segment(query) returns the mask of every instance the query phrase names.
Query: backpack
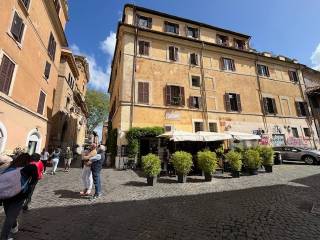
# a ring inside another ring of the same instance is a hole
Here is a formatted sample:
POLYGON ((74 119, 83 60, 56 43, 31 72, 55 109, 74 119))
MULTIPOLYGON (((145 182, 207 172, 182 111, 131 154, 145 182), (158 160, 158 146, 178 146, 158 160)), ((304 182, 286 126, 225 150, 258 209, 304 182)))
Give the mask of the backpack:
POLYGON ((28 184, 30 181, 30 179, 28 179, 21 174, 21 169, 23 168, 8 168, 4 173, 0 174, 0 183, 1 181, 0 188, 0 198, 1 200, 8 199, 15 196, 21 192, 26 192, 28 188, 28 184))

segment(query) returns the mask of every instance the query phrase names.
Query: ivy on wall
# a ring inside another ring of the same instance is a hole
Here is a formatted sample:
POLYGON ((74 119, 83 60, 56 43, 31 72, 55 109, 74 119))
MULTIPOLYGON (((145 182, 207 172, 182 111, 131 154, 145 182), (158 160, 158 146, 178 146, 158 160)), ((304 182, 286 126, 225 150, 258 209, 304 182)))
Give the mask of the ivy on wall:
POLYGON ((139 152, 140 146, 140 139, 144 137, 155 137, 164 133, 164 128, 160 127, 147 127, 143 128, 132 128, 127 132, 126 136, 128 143, 127 149, 128 153, 128 155, 130 158, 134 158, 139 152))

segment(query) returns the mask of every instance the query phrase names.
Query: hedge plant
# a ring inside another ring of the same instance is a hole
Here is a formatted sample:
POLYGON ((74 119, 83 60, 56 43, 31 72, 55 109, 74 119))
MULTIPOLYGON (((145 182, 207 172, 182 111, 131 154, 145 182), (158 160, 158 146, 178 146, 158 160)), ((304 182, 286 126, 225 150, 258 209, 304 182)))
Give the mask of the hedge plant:
POLYGON ((128 143, 127 150, 128 148, 128 155, 130 158, 134 158, 139 152, 140 146, 140 139, 143 137, 155 137, 164 133, 164 128, 160 127, 151 127, 141 128, 133 127, 135 128, 131 128, 127 133, 126 136, 128 143))
POLYGON ((149 153, 148 155, 142 157, 142 167, 145 174, 149 177, 155 177, 159 175, 161 171, 161 161, 159 157, 153 154, 149 153))
POLYGON ((265 166, 272 166, 274 162, 274 150, 270 147, 265 146, 260 148, 260 155, 262 160, 262 164, 265 166))
POLYGON ((230 151, 226 154, 226 158, 228 161, 232 170, 235 171, 241 171, 242 165, 242 155, 240 153, 233 150, 231 151, 230 151))
POLYGON ((197 160, 199 168, 205 173, 208 174, 212 175, 215 171, 217 167, 217 158, 216 153, 212 152, 209 150, 205 150, 203 151, 199 151, 197 154, 197 160))
POLYGON ((258 169, 261 165, 261 160, 259 152, 256 150, 250 149, 246 151, 245 150, 243 157, 245 165, 250 169, 258 169))
POLYGON ((172 156, 172 162, 174 167, 178 174, 186 175, 190 172, 193 165, 192 159, 192 155, 189 153, 182 151, 176 151, 172 156))

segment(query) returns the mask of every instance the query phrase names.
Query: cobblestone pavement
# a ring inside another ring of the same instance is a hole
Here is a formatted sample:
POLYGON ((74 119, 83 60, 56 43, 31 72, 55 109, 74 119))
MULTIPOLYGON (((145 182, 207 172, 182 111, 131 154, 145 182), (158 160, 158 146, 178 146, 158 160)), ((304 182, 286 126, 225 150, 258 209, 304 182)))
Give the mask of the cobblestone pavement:
MULTIPOLYGON (((98 239, 118 240, 133 239, 277 239, 304 239, 309 240, 320 239, 320 216, 315 213, 320 210, 315 207, 320 203, 320 166, 310 166, 295 164, 288 164, 274 167, 274 173, 261 173, 256 176, 243 176, 239 179, 229 178, 229 174, 218 174, 211 183, 203 182, 203 177, 189 177, 186 184, 176 184, 176 178, 162 177, 157 185, 153 187, 146 186, 146 180, 133 171, 119 171, 108 169, 102 171, 103 180, 104 196, 93 202, 85 198, 80 198, 78 194, 81 186, 80 179, 81 169, 72 169, 70 173, 58 172, 56 176, 47 175, 38 185, 35 191, 30 211, 20 215, 20 231, 16 236, 18 240, 55 239, 98 239)), ((0 223, 4 216, 0 215, 0 223)))

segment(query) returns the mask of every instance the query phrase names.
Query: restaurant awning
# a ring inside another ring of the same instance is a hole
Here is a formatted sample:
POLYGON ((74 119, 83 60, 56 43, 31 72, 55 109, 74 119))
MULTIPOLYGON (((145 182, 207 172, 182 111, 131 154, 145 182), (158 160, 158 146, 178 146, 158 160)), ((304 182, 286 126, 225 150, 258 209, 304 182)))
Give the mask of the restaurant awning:
POLYGON ((172 131, 163 134, 157 137, 165 137, 176 142, 187 141, 209 142, 216 141, 221 141, 225 140, 232 139, 232 135, 224 133, 208 132, 201 131, 196 133, 181 131, 172 131))
POLYGON ((262 138, 258 135, 246 133, 236 132, 224 132, 230 134, 234 139, 241 140, 259 140, 262 138))
POLYGON ((186 141, 203 141, 203 138, 195 134, 195 133, 183 131, 171 131, 160 135, 157 137, 163 137, 168 138, 173 141, 177 142, 186 141))
POLYGON ((218 141, 222 141, 232 139, 232 137, 231 135, 227 133, 222 133, 212 132, 198 131, 200 132, 195 133, 203 138, 203 141, 209 142, 218 141))

